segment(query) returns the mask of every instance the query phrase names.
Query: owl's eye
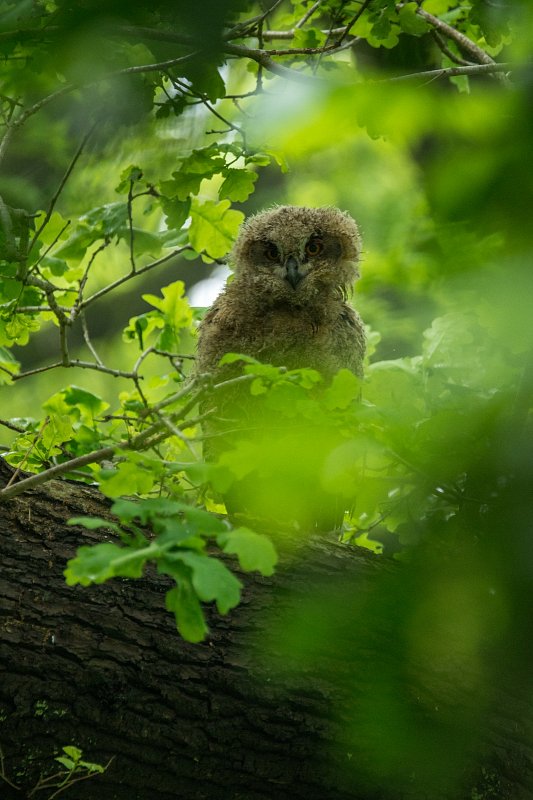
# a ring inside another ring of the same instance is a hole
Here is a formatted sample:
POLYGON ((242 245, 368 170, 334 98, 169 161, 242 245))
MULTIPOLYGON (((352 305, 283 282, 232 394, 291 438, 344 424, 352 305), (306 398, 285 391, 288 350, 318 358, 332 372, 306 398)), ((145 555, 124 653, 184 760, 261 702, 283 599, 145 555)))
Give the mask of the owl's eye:
POLYGON ((323 243, 321 239, 317 238, 311 238, 307 243, 305 248, 305 252, 307 256, 312 257, 316 256, 322 252, 323 248, 323 243))
POLYGON ((272 243, 268 243, 265 248, 265 256, 269 261, 274 262, 279 259, 279 251, 276 245, 272 243))

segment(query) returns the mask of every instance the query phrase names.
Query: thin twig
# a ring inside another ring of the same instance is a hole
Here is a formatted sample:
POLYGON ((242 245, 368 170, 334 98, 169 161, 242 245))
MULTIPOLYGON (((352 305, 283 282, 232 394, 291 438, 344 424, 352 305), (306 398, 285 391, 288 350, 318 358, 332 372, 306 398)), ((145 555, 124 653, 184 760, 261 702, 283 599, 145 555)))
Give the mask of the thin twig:
POLYGON ((241 38, 252 33, 250 32, 261 24, 284 0, 276 0, 272 6, 263 13, 243 22, 239 23, 225 33, 223 39, 227 41, 233 38, 241 38))
MULTIPOLYGON (((280 40, 289 40, 294 38, 296 32, 295 28, 284 30, 265 30, 263 33, 263 38, 265 41, 280 40)), ((341 27, 321 30, 321 33, 325 35, 337 36, 341 36, 346 29, 346 25, 341 27)))
POLYGON ((302 28, 320 6, 324 0, 317 0, 307 11, 299 21, 295 25, 295 29, 299 29, 302 28))
POLYGON ((62 361, 55 362, 51 364, 33 369, 16 375, 12 375, 13 380, 20 380, 27 377, 61 367, 66 368, 76 368, 89 369, 109 374, 115 377, 120 377, 130 379, 134 377, 133 373, 106 367, 99 363, 93 363, 75 359, 69 359, 66 364, 62 361))
POLYGON ((134 242, 133 219, 132 205, 133 199, 133 193, 134 181, 130 179, 130 184, 128 192, 127 210, 128 214, 129 236, 130 264, 131 262, 132 273, 136 273, 136 267, 134 253, 134 242))
MULTIPOLYGON (((464 50, 470 53, 476 60, 479 64, 495 64, 494 60, 482 49, 464 34, 454 28, 439 18, 419 7, 416 10, 416 14, 420 16, 424 19, 435 29, 454 41, 464 50)), ((404 7, 405 3, 399 3, 395 8, 400 9, 404 7)))
POLYGON ((461 66, 471 66, 472 62, 459 57, 448 47, 445 41, 438 31, 434 30, 431 33, 432 37, 443 54, 447 56, 452 62, 461 66))
MULTIPOLYGON (((29 271, 29 275, 33 272, 37 271, 39 266, 43 260, 53 248, 66 230, 71 224, 71 220, 67 220, 64 225, 54 238, 54 240, 50 244, 39 257, 39 258, 31 268, 29 271)), ((35 240, 35 236, 30 245, 30 251, 33 246, 35 240)))
POLYGON ((312 76, 294 69, 288 68, 276 63, 266 51, 259 50, 240 45, 226 44, 224 49, 227 54, 250 59, 259 64, 272 73, 284 78, 295 81, 308 83, 315 80, 312 76))
POLYGON ((356 23, 369 5, 372 0, 364 0, 360 8, 352 18, 347 24, 344 31, 341 36, 337 43, 340 45, 346 37, 352 28, 356 23))
POLYGON ((0 425, 4 425, 3 426, 18 433, 25 433, 26 431, 25 427, 19 426, 8 420, 0 419, 0 425))
POLYGON ((109 292, 126 282, 147 272, 159 266, 169 260, 188 250, 192 250, 191 245, 185 245, 147 265, 139 269, 134 272, 130 272, 102 289, 96 292, 81 303, 79 308, 84 309, 97 300, 109 292))
POLYGON ((81 321, 83 336, 86 344, 89 350, 95 359, 96 363, 101 367, 104 367, 103 361, 102 361, 92 343, 89 333, 86 316, 83 311, 80 316, 81 317, 81 321))
POLYGON ((36 113, 47 104, 64 95, 72 91, 77 87, 71 84, 68 84, 53 92, 40 100, 23 112, 7 126, 6 131, 0 143, 0 164, 5 156, 8 146, 15 131, 23 125, 29 117, 36 113))
POLYGON ((416 73, 409 74, 385 79, 381 79, 375 82, 396 82, 415 79, 424 79, 433 80, 442 77, 446 77, 462 75, 469 75, 492 74, 511 71, 514 66, 510 63, 494 63, 490 64, 477 64, 470 66, 462 66, 443 68, 416 73))
POLYGON ((77 298, 70 312, 70 318, 71 322, 75 320, 82 308, 83 293, 88 279, 90 270, 96 258, 103 250, 107 248, 110 243, 111 239, 107 236, 102 245, 95 249, 92 253, 86 268, 78 286, 77 298))
POLYGON ((89 138, 97 125, 95 120, 81 141, 62 178, 56 191, 52 197, 45 216, 44 220, 35 232, 28 249, 28 253, 31 251, 39 236, 47 225, 52 215, 54 208, 61 193, 77 162, 80 157, 89 138))

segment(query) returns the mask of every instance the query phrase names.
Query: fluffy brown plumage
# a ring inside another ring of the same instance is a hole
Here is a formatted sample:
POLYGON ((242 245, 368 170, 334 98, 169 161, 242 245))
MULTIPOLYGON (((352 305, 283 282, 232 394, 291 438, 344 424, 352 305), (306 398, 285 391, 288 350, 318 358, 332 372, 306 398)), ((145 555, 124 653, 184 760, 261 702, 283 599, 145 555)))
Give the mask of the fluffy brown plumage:
MULTIPOLYGON (((319 371, 327 381, 342 367, 361 377, 365 345, 364 323, 345 299, 358 276, 357 264, 360 251, 358 227, 350 216, 335 208, 312 208, 281 206, 249 218, 242 227, 229 260, 234 268, 234 278, 214 303, 201 324, 198 346, 197 369, 199 373, 213 373, 217 380, 235 375, 236 365, 220 367, 218 362, 226 352, 235 352, 251 356, 263 362, 294 369, 308 367, 319 371)), ((205 452, 207 460, 224 459, 229 450, 245 441, 248 449, 257 445, 257 463, 269 465, 235 484, 225 497, 229 511, 246 513, 251 516, 292 519, 302 526, 334 527, 342 516, 337 503, 323 497, 315 476, 335 445, 323 432, 296 431, 294 420, 283 422, 279 415, 270 416, 261 403, 261 398, 252 398, 246 385, 217 394, 203 409, 216 405, 216 413, 204 427, 207 437, 205 452), (310 438, 314 441, 313 456, 305 455, 293 478, 285 474, 286 442, 295 459, 310 438), (262 495, 261 503, 256 500, 258 492, 262 495), (280 463, 275 463, 278 450, 280 463)))
POLYGON ((265 362, 290 368, 309 367, 319 370, 327 379, 344 366, 360 376, 365 347, 364 327, 357 313, 344 301, 358 275, 357 265, 360 249, 360 239, 356 224, 349 215, 334 208, 309 208, 282 206, 252 217, 243 225, 229 260, 234 267, 235 277, 215 302, 202 323, 198 347, 198 368, 200 372, 213 372, 226 352, 244 353, 265 362))

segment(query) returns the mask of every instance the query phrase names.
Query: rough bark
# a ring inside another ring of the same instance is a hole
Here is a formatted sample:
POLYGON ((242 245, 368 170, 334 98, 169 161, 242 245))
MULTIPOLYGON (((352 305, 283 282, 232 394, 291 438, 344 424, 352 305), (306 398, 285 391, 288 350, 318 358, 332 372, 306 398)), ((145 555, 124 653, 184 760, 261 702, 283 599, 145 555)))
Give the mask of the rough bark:
MULTIPOLYGON (((99 534, 64 526, 69 516, 107 513, 108 501, 89 487, 57 480, 0 505, 1 578, 0 659, 3 676, 0 686, 0 737, 5 775, 24 788, 18 792, 0 782, 1 798, 24 798, 41 771, 53 771, 52 757, 66 743, 82 747, 85 759, 102 763, 115 757, 105 775, 78 784, 64 796, 110 800, 170 800, 175 798, 235 800, 303 799, 308 800, 398 800, 402 797, 452 797, 446 790, 428 796, 416 788, 396 790, 365 779, 364 755, 359 755, 361 767, 352 764, 342 724, 346 684, 338 676, 358 675, 356 694, 365 692, 365 676, 378 659, 387 658, 387 631, 376 629, 357 650, 343 646, 336 652, 319 651, 315 662, 293 671, 283 669, 284 652, 271 635, 277 624, 285 625, 320 584, 351 586, 355 608, 370 593, 377 578, 396 573, 395 565, 324 539, 308 542, 304 557, 289 557, 272 579, 247 576, 243 604, 226 618, 210 613, 211 638, 201 645, 187 644, 177 636, 173 620, 164 609, 165 578, 155 575, 88 588, 66 586, 61 571, 80 543, 98 539, 99 534)), ((464 781, 452 796, 525 799, 532 796, 533 756, 520 713, 521 697, 503 696, 464 770, 464 781)), ((339 640, 348 636, 346 625, 337 631, 339 640)))

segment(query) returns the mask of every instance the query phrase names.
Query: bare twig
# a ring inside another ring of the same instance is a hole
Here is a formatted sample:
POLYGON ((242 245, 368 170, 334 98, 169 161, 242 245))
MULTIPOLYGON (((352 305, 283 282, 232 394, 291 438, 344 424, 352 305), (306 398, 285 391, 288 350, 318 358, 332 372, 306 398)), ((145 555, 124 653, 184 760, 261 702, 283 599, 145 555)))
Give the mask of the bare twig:
POLYGON ((139 269, 134 272, 131 271, 107 286, 96 292, 81 303, 79 308, 84 309, 103 296, 117 287, 128 281, 145 273, 159 266, 169 260, 192 248, 190 245, 185 245, 139 269))
POLYGON ((307 11, 302 17, 295 25, 295 29, 299 29, 303 27, 306 23, 318 9, 322 5, 323 0, 317 0, 307 11))
POLYGON ((29 246, 28 252, 30 252, 38 238, 48 223, 52 215, 54 208, 61 193, 77 162, 82 153, 85 146, 97 123, 93 122, 89 129, 82 139, 75 153, 62 178, 56 191, 52 197, 44 219, 34 235, 29 246))
POLYGON ((227 41, 233 38, 242 38, 243 36, 250 35, 253 30, 264 22, 264 20, 285 0, 275 0, 273 5, 263 13, 252 18, 239 23, 225 33, 223 39, 227 41))
POLYGON ((434 80, 442 77, 446 77, 462 75, 471 75, 494 74, 504 72, 509 72, 514 66, 510 63, 493 63, 491 64, 477 64, 470 66, 462 66, 443 68, 416 73, 409 74, 385 79, 381 79, 376 82, 395 82, 407 80, 420 79, 434 80))
POLYGON ((293 81, 309 83, 309 81, 315 80, 312 76, 294 69, 288 68, 276 63, 266 51, 251 48, 239 45, 228 44, 224 46, 225 53, 239 57, 247 58, 254 61, 272 73, 293 81))
POLYGON ((89 369, 109 374, 115 377, 120 377, 129 379, 133 379, 134 375, 133 373, 106 367, 97 360, 96 363, 88 362, 76 359, 69 359, 67 363, 60 361, 44 366, 29 370, 12 376, 12 380, 20 380, 31 376, 37 374, 62 367, 65 368, 76 368, 89 369))
MULTIPOLYGON (((31 268, 28 272, 31 274, 32 272, 36 271, 43 260, 53 248, 66 230, 70 226, 71 222, 70 220, 67 220, 64 225, 54 238, 54 239, 50 244, 39 257, 39 258, 31 268)), ((36 239, 35 235, 30 245, 30 251, 36 239)))
POLYGON ((91 353, 95 359, 96 363, 101 367, 105 367, 103 363, 92 343, 89 333, 86 316, 82 311, 81 315, 81 321, 83 336, 86 344, 91 353))
POLYGON ((471 66, 472 62, 461 58, 454 53, 447 45, 445 41, 441 35, 434 29, 431 33, 432 37, 443 54, 447 56, 453 63, 463 66, 471 66))
POLYGON ((25 433, 26 431, 27 430, 23 427, 15 424, 9 420, 0 419, 0 425, 4 426, 5 427, 18 433, 25 433))
POLYGON ((31 116, 39 111, 43 107, 54 100, 73 90, 75 86, 68 84, 43 98, 23 112, 15 119, 14 119, 7 125, 5 133, 0 143, 0 164, 5 156, 7 149, 12 137, 17 129, 21 127, 27 120, 31 116))
POLYGON ((351 29, 356 23, 370 4, 371 0, 364 0, 364 1, 359 9, 349 22, 347 24, 340 38, 337 43, 340 45, 349 33, 351 29))
MULTIPOLYGON (((454 28, 439 18, 419 7, 415 12, 424 19, 435 29, 454 41, 464 50, 470 53, 479 64, 495 64, 494 60, 482 49, 464 34, 454 28)), ((398 9, 403 8, 404 4, 400 2, 397 6, 398 9)))
POLYGON ((76 302, 70 311, 70 319, 72 323, 80 312, 82 306, 83 294, 89 275, 90 270, 96 258, 103 250, 107 248, 111 241, 107 236, 102 245, 101 245, 93 251, 83 275, 79 283, 76 302))
MULTIPOLYGON (((297 29, 295 28, 284 30, 265 30, 263 33, 263 38, 265 41, 282 40, 290 40, 294 38, 297 29)), ((346 29, 345 25, 340 27, 321 30, 321 33, 332 36, 342 36, 346 29)))

